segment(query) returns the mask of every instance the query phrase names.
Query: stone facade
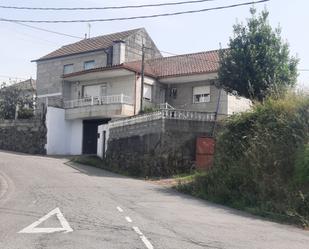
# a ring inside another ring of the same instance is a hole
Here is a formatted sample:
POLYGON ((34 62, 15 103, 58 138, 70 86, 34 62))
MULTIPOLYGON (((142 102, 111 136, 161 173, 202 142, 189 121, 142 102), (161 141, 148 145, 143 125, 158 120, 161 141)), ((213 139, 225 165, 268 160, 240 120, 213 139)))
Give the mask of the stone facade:
POLYGON ((46 132, 45 121, 40 119, 31 119, 29 120, 0 120, 0 149, 5 150, 34 154, 46 154, 45 148, 46 140, 46 132))
POLYGON ((214 122, 204 122, 188 120, 175 120, 161 119, 158 120, 109 129, 109 136, 107 154, 107 161, 109 166, 116 170, 128 172, 128 174, 145 177, 150 176, 167 176, 190 171, 194 167, 195 155, 195 147, 197 136, 211 136, 214 122))
POLYGON ((124 39, 124 43, 118 42, 114 43, 114 47, 103 49, 99 51, 83 53, 44 60, 37 60, 37 92, 40 102, 46 103, 50 106, 61 107, 64 99, 71 99, 70 94, 74 85, 67 84, 63 81, 62 76, 64 72, 64 65, 73 65, 73 72, 82 71, 84 70, 84 62, 94 60, 94 68, 105 67, 108 65, 109 52, 112 56, 112 64, 118 64, 124 62, 139 60, 141 59, 142 47, 142 41, 144 41, 145 45, 148 49, 145 50, 145 58, 148 59, 162 57, 159 51, 145 29, 139 29, 138 31, 124 39), (58 97, 39 97, 46 95, 54 94, 56 93, 60 93, 58 97))

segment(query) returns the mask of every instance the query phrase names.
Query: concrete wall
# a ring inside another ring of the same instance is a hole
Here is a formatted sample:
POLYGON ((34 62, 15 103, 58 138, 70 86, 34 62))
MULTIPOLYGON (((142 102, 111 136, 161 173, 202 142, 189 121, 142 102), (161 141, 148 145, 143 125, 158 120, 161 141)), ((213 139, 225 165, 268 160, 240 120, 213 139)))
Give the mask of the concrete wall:
POLYGON ((163 119, 114 128, 110 129, 106 159, 109 165, 114 169, 134 175, 146 177, 147 176, 167 176, 183 172, 189 172, 194 163, 195 159, 195 147, 197 136, 208 136, 212 132, 213 126, 213 122, 205 122, 182 120, 161 120, 163 119))
POLYGON ((95 52, 65 57, 42 61, 37 62, 37 94, 40 95, 58 92, 62 92, 62 80, 61 76, 63 75, 63 66, 67 64, 73 64, 73 70, 74 72, 83 70, 84 62, 91 60, 95 60, 95 67, 102 67, 106 65, 106 54, 103 50, 98 52, 95 52))
MULTIPOLYGON (((220 90, 216 86, 211 83, 214 81, 199 81, 197 82, 181 83, 173 84, 169 84, 166 95, 167 95, 167 102, 177 109, 184 109, 205 112, 216 112, 217 106, 220 90), (193 103, 193 87, 200 86, 205 85, 210 85, 210 102, 202 103, 193 103), (169 96, 170 88, 177 88, 177 97, 175 98, 169 96)), ((225 91, 221 91, 220 103, 219 108, 219 114, 227 115, 228 110, 227 109, 227 95, 225 91)))
POLYGON ((232 115, 232 114, 246 111, 250 109, 252 105, 252 102, 248 99, 243 97, 239 97, 232 95, 228 94, 228 115, 232 115))
POLYGON ((126 39, 125 38, 126 46, 126 53, 125 60, 126 62, 130 61, 134 61, 141 60, 142 56, 142 47, 143 41, 145 46, 145 47, 150 48, 145 50, 145 59, 151 59, 155 58, 162 57, 161 53, 160 53, 155 44, 151 38, 148 34, 145 29, 141 29, 141 30, 130 36, 126 39))
POLYGON ((98 126, 98 133, 99 135, 97 143, 97 156, 98 156, 103 159, 105 156, 106 150, 107 150, 109 135, 109 127, 107 123, 106 125, 102 125, 98 126), (105 133, 105 142, 104 139, 104 131, 105 133))
POLYGON ((71 121, 65 120, 65 110, 60 108, 48 107, 47 109, 46 122, 47 132, 47 136, 46 151, 48 155, 78 155, 82 153, 82 143, 83 127, 82 120, 79 119, 71 121))
POLYGON ((44 120, 38 119, 32 119, 30 120, 0 120, 0 149, 26 153, 35 154, 45 154, 46 133, 46 129, 45 125, 44 120))
POLYGON ((109 104, 107 105, 97 105, 80 107, 68 109, 65 109, 65 119, 69 120, 78 119, 105 118, 116 118, 132 116, 134 115, 134 107, 133 105, 121 104, 109 104))

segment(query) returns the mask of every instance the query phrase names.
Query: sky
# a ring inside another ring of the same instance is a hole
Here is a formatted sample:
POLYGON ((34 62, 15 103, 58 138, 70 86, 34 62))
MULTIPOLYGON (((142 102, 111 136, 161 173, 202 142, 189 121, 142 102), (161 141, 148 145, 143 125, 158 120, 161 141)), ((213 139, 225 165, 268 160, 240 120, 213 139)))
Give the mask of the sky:
MULTIPOLYGON (((137 28, 144 27, 150 35, 160 50, 176 54, 180 54, 211 50, 228 46, 228 42, 233 33, 233 25, 237 22, 245 22, 250 15, 249 10, 252 5, 233 8, 185 15, 149 19, 91 23, 90 37, 137 28)), ((40 57, 64 45, 76 42, 80 39, 67 37, 36 30, 14 23, 0 22, 0 54, 1 58, 0 69, 0 81, 19 80, 31 77, 36 79, 36 63, 30 61, 40 57)), ((300 59, 299 68, 304 71, 299 71, 298 85, 302 88, 309 89, 309 54, 308 50, 309 38, 307 27, 309 20, 308 10, 309 6, 309 0, 272 0, 268 2, 255 5, 259 12, 266 7, 270 13, 269 19, 271 24, 275 29, 279 24, 282 29, 282 38, 290 44, 290 54, 296 56, 300 59)), ((12 19, 53 20, 64 20, 124 17, 163 13, 201 9, 247 2, 251 2, 253 0, 214 0, 208 2, 174 6, 157 7, 137 9, 86 11, 40 11, 0 9, 0 18, 12 19)), ((0 5, 13 6, 42 7, 96 7, 130 5, 171 2, 177 2, 177 0, 104 0, 31 0, 0 0, 0 5)), ((88 23, 50 24, 35 23, 31 25, 80 37, 84 37, 88 30, 88 23)))

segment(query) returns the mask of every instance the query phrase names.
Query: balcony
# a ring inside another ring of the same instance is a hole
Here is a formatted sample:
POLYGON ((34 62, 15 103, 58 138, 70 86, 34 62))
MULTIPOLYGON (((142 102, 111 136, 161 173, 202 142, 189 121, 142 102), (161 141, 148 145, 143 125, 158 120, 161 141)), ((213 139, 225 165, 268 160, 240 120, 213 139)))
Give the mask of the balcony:
POLYGON ((64 101, 65 113, 66 119, 76 119, 99 118, 114 118, 125 117, 134 115, 134 106, 131 97, 121 94, 119 95, 115 95, 95 97, 88 97, 79 99, 64 101))

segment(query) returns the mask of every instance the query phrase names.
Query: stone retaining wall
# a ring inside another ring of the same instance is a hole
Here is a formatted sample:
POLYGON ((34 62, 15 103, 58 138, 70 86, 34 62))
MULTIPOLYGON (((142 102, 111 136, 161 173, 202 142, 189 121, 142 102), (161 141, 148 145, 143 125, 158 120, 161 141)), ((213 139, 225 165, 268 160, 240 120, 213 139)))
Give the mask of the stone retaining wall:
POLYGON ((22 120, 0 120, 0 149, 5 150, 27 153, 34 154, 46 154, 45 148, 46 140, 46 130, 45 121, 40 118, 34 118, 36 119, 22 120))
POLYGON ((178 120, 160 119, 158 120, 120 127, 110 129, 107 154, 107 160, 110 166, 120 171, 124 171, 132 175, 147 177, 148 176, 166 176, 189 171, 194 166, 195 156, 195 147, 197 136, 210 136, 214 122, 207 122, 184 120, 178 120))

